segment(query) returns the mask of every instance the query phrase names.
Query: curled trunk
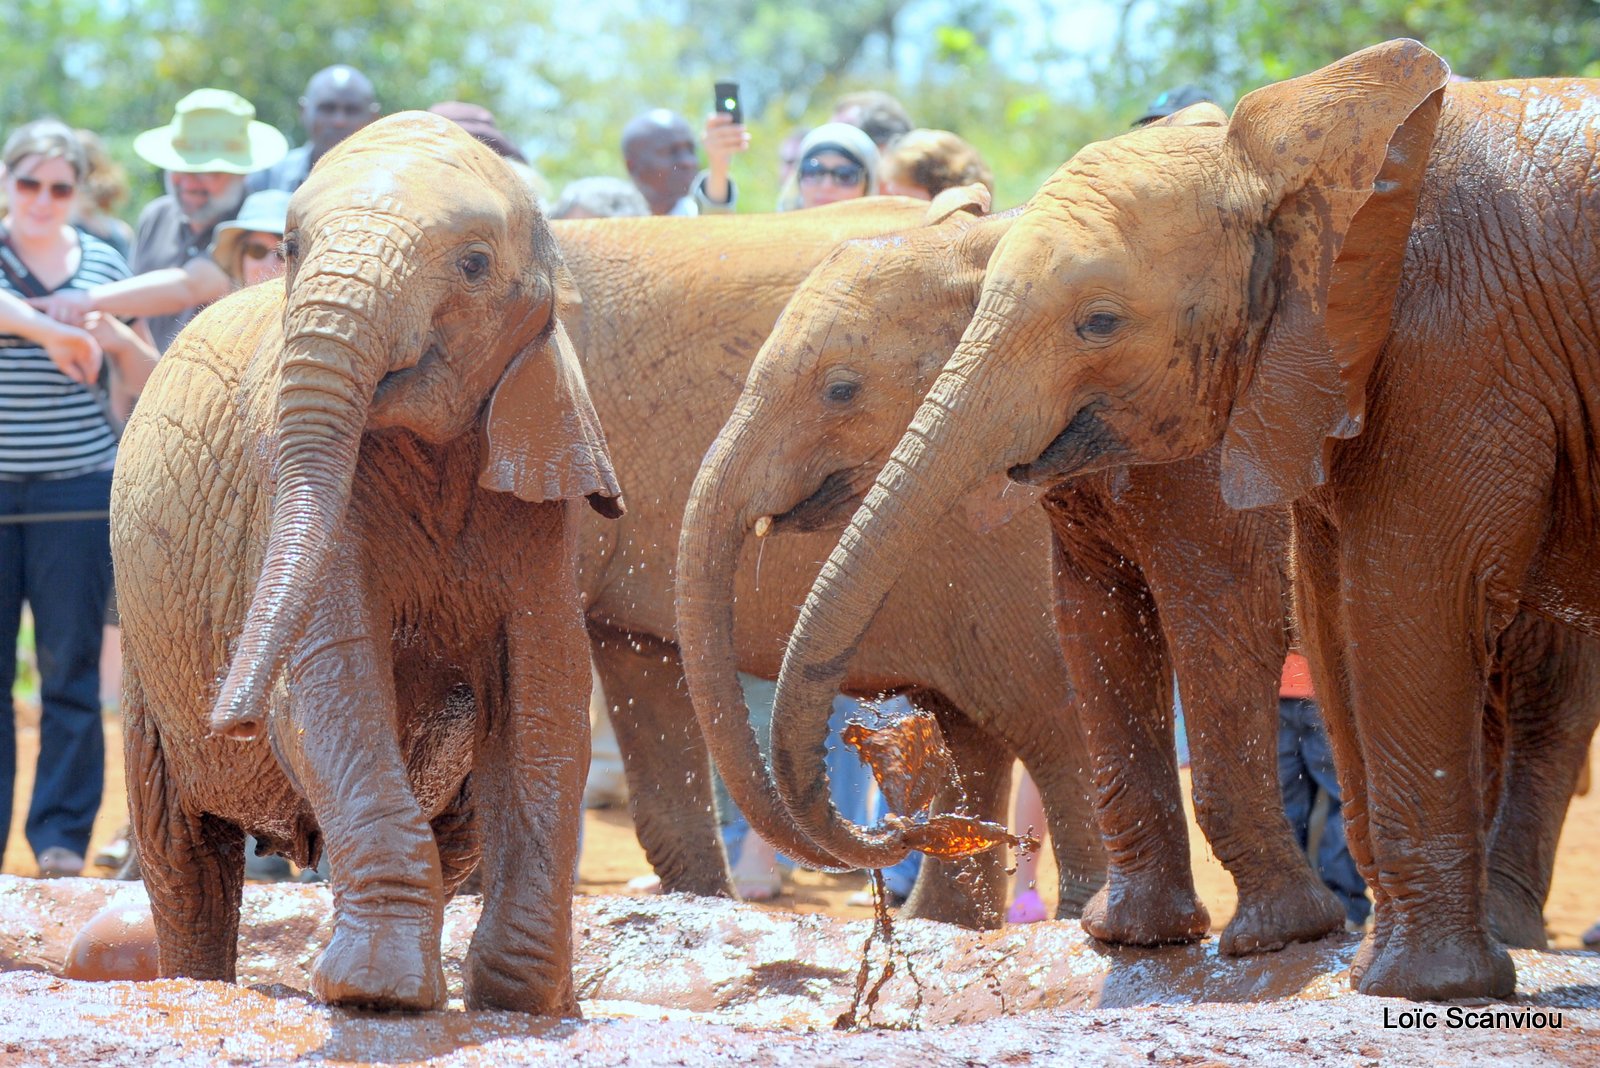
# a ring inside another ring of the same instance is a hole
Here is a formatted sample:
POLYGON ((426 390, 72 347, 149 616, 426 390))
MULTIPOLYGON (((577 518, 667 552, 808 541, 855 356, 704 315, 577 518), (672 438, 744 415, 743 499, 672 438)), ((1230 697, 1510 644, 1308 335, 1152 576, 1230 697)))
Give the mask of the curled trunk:
POLYGON ((1015 389, 998 374, 984 374, 985 353, 998 347, 1015 308, 1005 297, 987 299, 948 369, 941 374, 817 578, 790 639, 778 687, 773 722, 773 768, 778 790, 799 829, 826 852, 855 867, 880 868, 898 862, 910 849, 901 830, 864 831, 843 818, 831 803, 824 760, 831 701, 861 640, 904 568, 913 561, 955 505, 987 476, 1033 454, 1055 432, 1017 426, 1017 413, 1042 407, 1024 404, 1026 383, 1015 389))
POLYGON ((774 787, 756 737, 737 675, 737 657, 733 640, 735 575, 741 549, 752 521, 747 514, 750 497, 748 469, 739 463, 741 440, 748 435, 749 414, 736 415, 718 437, 692 488, 681 531, 676 580, 678 635, 687 683, 705 741, 734 801, 754 830, 787 856, 819 870, 850 870, 807 838, 790 817, 774 787))

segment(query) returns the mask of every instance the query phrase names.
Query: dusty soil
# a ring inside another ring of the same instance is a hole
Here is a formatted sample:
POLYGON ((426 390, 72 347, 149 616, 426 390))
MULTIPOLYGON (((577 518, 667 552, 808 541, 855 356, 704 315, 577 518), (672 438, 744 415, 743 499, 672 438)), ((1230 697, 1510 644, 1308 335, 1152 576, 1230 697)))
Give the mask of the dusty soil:
MULTIPOLYGON (((576 902, 574 975, 586 1020, 558 1021, 460 1009, 462 959, 478 913, 477 898, 459 897, 447 907, 443 945, 451 1008, 444 1012, 389 1016, 322 1007, 307 997, 311 962, 329 934, 330 895, 324 886, 248 886, 242 916, 239 985, 186 981, 86 982, 55 978, 72 932, 97 910, 138 918, 144 905, 141 885, 84 879, 51 882, 0 876, 0 962, 36 970, 0 973, 0 1063, 93 1063, 107 1065, 270 1063, 495 1065, 513 1063, 955 1065, 1019 1063, 1130 1064, 1593 1064, 1600 1059, 1600 955, 1517 953, 1519 996, 1485 1021, 1482 1007, 1454 1009, 1475 1027, 1453 1026, 1448 1007, 1433 1006, 1435 1026, 1394 1027, 1420 1005, 1348 993, 1342 975, 1357 942, 1340 936, 1240 962, 1217 957, 1214 943, 1157 950, 1114 950, 1094 944, 1074 923, 1045 923, 980 934, 920 920, 897 924, 893 974, 863 1027, 840 1032, 835 1021, 849 1007, 869 922, 782 912, 712 898, 585 896, 576 902)), ((873 974, 882 974, 883 952, 872 953, 873 974)))
MULTIPOLYGON (((916 920, 896 924, 895 969, 863 1028, 839 1032, 833 1024, 850 1005, 870 925, 867 911, 844 901, 863 881, 799 872, 770 907, 684 897, 625 896, 626 882, 647 870, 624 811, 589 812, 576 918, 574 972, 586 1020, 555 1021, 461 1009, 461 963, 477 917, 478 899, 459 897, 447 909, 444 951, 452 1001, 448 1012, 390 1016, 323 1007, 309 997, 310 969, 331 928, 328 889, 288 884, 246 887, 238 986, 182 980, 86 982, 60 977, 107 965, 149 975, 154 961, 139 939, 148 922, 142 885, 101 879, 36 881, 18 823, 0 881, 0 1064, 198 1065, 271 1063, 492 1065, 532 1063, 928 1066, 1015 1063, 1241 1065, 1428 1063, 1444 1065, 1600 1064, 1600 954, 1517 952, 1518 997, 1492 1008, 1506 1014, 1487 1027, 1456 1026, 1440 1005, 1432 1027, 1396 1027, 1411 1003, 1350 994, 1344 975, 1357 940, 1346 935, 1239 962, 1218 957, 1214 942, 1156 950, 1115 950, 1093 943, 1075 923, 1044 923, 979 934, 916 920), (72 941, 92 916, 109 942, 72 941)), ((1590 845, 1600 824, 1600 797, 1577 798, 1564 835, 1549 916, 1556 945, 1571 946, 1600 909, 1594 890, 1600 853, 1590 845)), ((1198 884, 1219 928, 1232 915, 1232 888, 1190 824, 1198 884)), ((108 797, 95 830, 96 849, 124 820, 118 724, 108 718, 108 797)), ((38 731, 23 719, 19 798, 26 798, 38 731)), ((869 954, 873 978, 882 974, 886 951, 880 945, 869 954)), ((1054 877, 1047 857, 1041 880, 1048 900, 1054 877)), ((1482 1023, 1481 1006, 1461 1019, 1482 1023)))
MULTIPOLYGON (((1560 843, 1546 918, 1552 949, 1581 949, 1580 935, 1600 916, 1600 791, 1573 799, 1560 843)), ((580 861, 580 894, 625 894, 630 880, 650 873, 625 809, 607 809, 586 813, 585 852, 580 861)), ((835 876, 799 871, 786 876, 784 894, 768 906, 780 910, 865 919, 871 909, 846 903, 851 893, 866 887, 864 876, 835 876)), ((22 832, 38 744, 37 709, 18 708, 19 768, 12 829, 1 872, 31 877, 37 871, 22 832)), ((1211 855, 1194 821, 1188 798, 1188 770, 1183 771, 1191 853, 1198 891, 1210 911, 1214 930, 1219 932, 1232 916, 1236 900, 1230 877, 1211 855)), ((122 772, 120 720, 111 714, 106 718, 107 760, 105 799, 92 835, 91 856, 126 823, 126 802, 122 772)), ((1045 850, 1038 886, 1048 908, 1054 910, 1056 870, 1052 856, 1045 850)), ((87 875, 105 874, 91 868, 87 875)))

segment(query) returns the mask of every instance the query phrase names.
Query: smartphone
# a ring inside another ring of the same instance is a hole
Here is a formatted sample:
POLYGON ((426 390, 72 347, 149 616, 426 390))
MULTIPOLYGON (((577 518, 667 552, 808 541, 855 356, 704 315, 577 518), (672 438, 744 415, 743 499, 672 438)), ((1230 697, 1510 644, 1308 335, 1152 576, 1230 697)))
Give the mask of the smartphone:
POLYGON ((718 112, 730 113, 734 124, 743 124, 742 113, 738 93, 738 84, 733 82, 716 82, 714 86, 715 98, 714 109, 718 112))

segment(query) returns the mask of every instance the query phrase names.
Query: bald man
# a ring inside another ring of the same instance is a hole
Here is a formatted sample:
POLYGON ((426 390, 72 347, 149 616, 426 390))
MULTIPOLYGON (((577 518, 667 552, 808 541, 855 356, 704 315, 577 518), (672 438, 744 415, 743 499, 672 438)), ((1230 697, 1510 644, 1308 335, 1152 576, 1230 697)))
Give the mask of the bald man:
POLYGON ((371 82, 359 70, 341 64, 327 67, 312 75, 300 100, 302 124, 309 137, 307 142, 289 151, 282 161, 272 167, 248 176, 247 187, 249 193, 272 188, 292 192, 303 183, 318 159, 336 144, 378 117, 379 108, 371 82))
POLYGON ((624 128, 621 147, 627 172, 655 215, 695 215, 733 212, 736 202, 736 190, 728 173, 730 157, 748 147, 748 135, 743 125, 733 125, 729 114, 715 114, 708 118, 705 134, 710 168, 700 172, 694 136, 686 119, 669 109, 653 109, 631 119, 624 128))

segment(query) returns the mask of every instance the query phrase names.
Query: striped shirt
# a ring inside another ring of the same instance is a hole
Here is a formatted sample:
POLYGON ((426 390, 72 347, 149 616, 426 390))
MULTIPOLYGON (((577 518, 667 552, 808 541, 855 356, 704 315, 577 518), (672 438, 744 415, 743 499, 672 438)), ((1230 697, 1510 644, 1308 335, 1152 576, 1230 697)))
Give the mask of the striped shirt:
MULTIPOLYGON (((116 458, 116 439, 94 390, 72 380, 51 361, 41 344, 13 335, 0 335, 0 479, 13 480, 66 477, 109 468, 116 458)), ((81 260, 77 273, 58 288, 85 290, 94 285, 129 277, 129 269, 120 255, 104 241, 80 232, 81 260)), ((5 273, 0 271, 0 287, 22 298, 5 273)))

